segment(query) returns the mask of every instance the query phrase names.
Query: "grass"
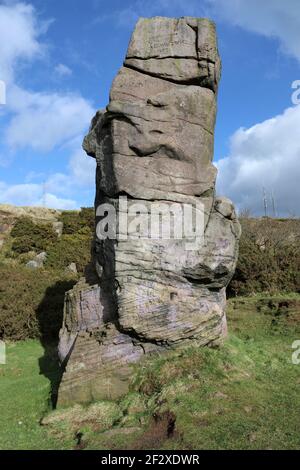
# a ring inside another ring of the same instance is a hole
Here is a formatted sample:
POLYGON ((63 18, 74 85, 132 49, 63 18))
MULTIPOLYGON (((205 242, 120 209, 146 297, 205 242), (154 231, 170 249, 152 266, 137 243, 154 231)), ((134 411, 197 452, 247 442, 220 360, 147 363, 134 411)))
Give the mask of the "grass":
POLYGON ((266 311, 258 312, 254 307, 249 310, 246 298, 246 304, 228 310, 229 336, 222 348, 215 349, 191 347, 181 352, 175 352, 147 361, 136 369, 130 393, 117 403, 102 402, 86 407, 77 407, 50 412, 49 401, 50 386, 48 377, 55 373, 54 363, 48 363, 49 370, 40 375, 38 361, 43 355, 43 349, 36 340, 8 345, 8 364, 0 367, 1 384, 0 389, 0 448, 5 449, 65 449, 69 448, 104 449, 298 449, 300 445, 300 410, 299 377, 300 365, 292 365, 292 343, 300 338, 300 312, 296 310, 266 311), (40 419, 45 415, 44 426, 40 426, 40 419))
MULTIPOLYGON (((50 387, 50 383, 48 378, 40 373, 39 359, 43 358, 44 350, 37 340, 28 340, 26 341, 7 345, 7 365, 0 365, 0 450, 9 450, 16 449, 21 450, 34 449, 64 449, 72 444, 65 441, 61 442, 54 438, 52 438, 40 424, 41 417, 49 410, 50 387)), ((48 377, 56 373, 54 365, 51 361, 45 371, 48 377)))

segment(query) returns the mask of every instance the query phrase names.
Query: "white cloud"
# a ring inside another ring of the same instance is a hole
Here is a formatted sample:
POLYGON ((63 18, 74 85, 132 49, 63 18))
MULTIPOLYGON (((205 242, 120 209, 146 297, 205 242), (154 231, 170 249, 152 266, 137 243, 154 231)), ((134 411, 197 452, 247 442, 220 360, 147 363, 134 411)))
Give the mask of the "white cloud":
POLYGON ((88 126, 94 111, 91 105, 84 98, 79 95, 73 94, 62 94, 46 92, 42 93, 35 93, 26 91, 14 85, 8 93, 8 109, 15 113, 5 131, 5 140, 8 146, 13 149, 25 147, 30 147, 35 150, 47 152, 52 150, 57 146, 61 145, 68 142, 84 132, 88 126))
MULTIPOLYGON (((40 32, 45 32, 46 26, 50 23, 38 21, 36 11, 32 5, 23 3, 0 5, 0 78, 8 80, 6 112, 11 113, 12 117, 3 132, 4 142, 8 147, 8 151, 29 147, 38 151, 48 152, 57 147, 81 136, 88 126, 94 110, 88 101, 79 94, 47 91, 37 92, 25 90, 16 83, 17 72, 20 64, 23 60, 34 62, 43 52, 45 47, 39 41, 40 32)), ((72 72, 65 65, 59 64, 56 70, 63 74, 72 72)))
POLYGON ((95 180, 96 162, 94 158, 88 157, 84 151, 80 149, 80 150, 75 151, 71 157, 69 164, 70 170, 73 178, 79 186, 92 187, 92 189, 95 185, 95 180))
POLYGON ((54 70, 57 75, 61 77, 67 77, 72 75, 72 71, 69 67, 64 64, 61 64, 61 63, 57 65, 54 70))
POLYGON ((300 15, 299 0, 206 0, 212 7, 217 18, 222 18, 231 23, 242 27, 250 31, 269 37, 278 38, 282 51, 300 60, 300 15))
MULTIPOLYGON (((41 21, 33 5, 25 3, 7 1, 0 5, 0 80, 5 80, 7 87, 7 103, 3 110, 2 115, 6 115, 7 121, 6 127, 2 127, 2 135, 1 164, 10 163, 14 152, 16 159, 22 158, 21 149, 26 148, 45 153, 45 157, 51 158, 46 152, 64 149, 69 151, 68 171, 64 174, 56 173, 46 179, 46 183, 38 183, 38 177, 33 171, 24 179, 28 184, 14 184, 8 185, 4 182, 0 183, 0 201, 20 205, 42 205, 45 198, 47 206, 70 209, 78 206, 78 188, 89 188, 94 178, 95 164, 92 159, 84 158, 81 143, 83 135, 87 129, 95 111, 90 103, 78 93, 65 93, 46 90, 38 91, 23 89, 18 83, 20 68, 26 61, 28 68, 37 60, 44 57, 47 50, 46 46, 40 42, 40 35, 46 32, 51 21, 41 21), (33 183, 33 178, 37 183, 33 183)), ((59 62, 54 71, 58 77, 69 76, 73 73, 70 68, 59 62)))
POLYGON ((300 125, 300 105, 286 110, 282 114, 258 124, 248 129, 240 129, 232 136, 229 156, 218 161, 217 165, 219 169, 218 184, 218 193, 231 197, 240 209, 249 209, 254 213, 261 214, 263 209, 262 195, 263 187, 268 191, 269 199, 273 190, 278 212, 282 215, 300 215, 299 203, 300 197, 300 142, 298 136, 300 125))
POLYGON ((84 151, 80 149, 76 149, 71 156, 69 162, 69 171, 66 173, 53 173, 45 182, 45 186, 47 190, 55 193, 64 195, 69 194, 74 194, 83 188, 93 189, 95 186, 95 178, 96 164, 95 159, 88 157, 84 151))
POLYGON ((41 184, 24 184, 8 185, 3 182, 0 182, 0 198, 1 202, 11 204, 25 206, 44 206, 57 209, 74 209, 78 206, 75 201, 70 199, 59 198, 54 194, 48 192, 44 193, 44 186, 41 184))
POLYGON ((36 14, 33 6, 29 4, 21 3, 15 4, 4 4, 0 5, 0 78, 8 83, 14 79, 15 69, 20 60, 29 60, 42 54, 44 50, 44 46, 37 40, 43 29, 42 26, 38 26, 36 18, 36 14))
POLYGON ((37 203, 31 204, 35 206, 40 206, 44 205, 46 207, 56 209, 72 210, 78 208, 78 205, 75 200, 69 199, 60 198, 55 195, 50 193, 46 193, 43 197, 38 200, 37 203))

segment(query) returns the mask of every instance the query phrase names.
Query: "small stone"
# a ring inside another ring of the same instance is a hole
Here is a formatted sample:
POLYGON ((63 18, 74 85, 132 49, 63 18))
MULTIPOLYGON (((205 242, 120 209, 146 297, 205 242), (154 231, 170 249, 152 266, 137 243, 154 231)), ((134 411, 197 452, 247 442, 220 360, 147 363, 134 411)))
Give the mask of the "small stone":
POLYGON ((66 267, 66 271, 69 272, 76 274, 78 273, 76 263, 72 263, 66 267))
POLYGON ((34 260, 32 260, 26 263, 26 267, 30 268, 31 269, 38 269, 40 267, 39 263, 34 260))
POLYGON ((244 409, 246 413, 251 413, 253 409, 251 406, 245 406, 244 409))
POLYGON ((31 269, 37 269, 43 267, 45 261, 47 257, 47 253, 45 252, 41 252, 41 253, 35 256, 34 259, 25 264, 27 265, 26 266, 31 269))
POLYGON ((36 256, 35 259, 38 262, 42 264, 44 263, 47 257, 47 253, 46 252, 42 252, 36 256))
POLYGON ((62 237, 61 236, 63 232, 63 222, 57 221, 58 222, 53 222, 53 228, 58 237, 62 237))
POLYGON ((228 395, 227 395, 222 392, 218 391, 219 392, 216 392, 214 396, 215 396, 215 398, 223 399, 227 399, 228 397, 228 395))
POLYGON ((250 433, 249 438, 249 440, 251 443, 256 441, 257 439, 257 434, 255 432, 251 432, 253 433, 250 433))

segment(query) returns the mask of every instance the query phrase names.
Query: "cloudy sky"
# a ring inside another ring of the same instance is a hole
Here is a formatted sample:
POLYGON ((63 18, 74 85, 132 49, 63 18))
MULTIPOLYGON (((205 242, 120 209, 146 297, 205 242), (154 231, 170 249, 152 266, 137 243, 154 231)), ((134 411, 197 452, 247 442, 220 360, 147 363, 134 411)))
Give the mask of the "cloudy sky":
POLYGON ((94 193, 94 160, 85 156, 81 148, 81 142, 96 109, 104 107, 107 103, 111 82, 122 62, 133 26, 139 16, 207 16, 213 18, 217 24, 220 51, 223 63, 223 73, 218 100, 219 109, 216 132, 215 162, 219 169, 218 193, 230 196, 240 209, 248 209, 257 214, 262 214, 262 188, 265 187, 269 198, 274 194, 278 215, 300 215, 300 140, 298 136, 300 128, 300 88, 292 88, 293 83, 300 79, 300 0, 172 0, 26 0, 22 1, 0 0, 0 79, 6 83, 6 104, 0 106, 0 202, 21 205, 42 205, 67 209, 93 205, 94 193))

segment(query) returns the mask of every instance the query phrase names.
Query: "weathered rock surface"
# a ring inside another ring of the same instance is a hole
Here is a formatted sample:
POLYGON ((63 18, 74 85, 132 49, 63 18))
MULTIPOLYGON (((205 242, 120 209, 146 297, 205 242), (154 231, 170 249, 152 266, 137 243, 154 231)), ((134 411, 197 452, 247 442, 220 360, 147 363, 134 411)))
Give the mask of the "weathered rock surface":
POLYGON ((217 47, 215 28, 214 24, 207 19, 187 17, 176 19, 158 17, 154 19, 140 19, 137 24, 128 49, 125 65, 160 78, 181 83, 193 83, 216 91, 220 76, 220 60, 217 47))
POLYGON ((34 259, 29 261, 26 265, 28 268, 35 269, 41 268, 44 266, 44 262, 45 262, 47 258, 47 254, 46 252, 42 252, 40 253, 34 257, 34 259))
POLYGON ((72 262, 74 263, 70 263, 66 268, 65 271, 68 272, 76 274, 78 274, 76 263, 72 262))
MULTIPOLYGON (((221 70, 214 25, 209 20, 188 17, 175 19, 157 17, 139 20, 131 39, 125 61, 112 85, 109 104, 106 109, 97 113, 92 122, 90 131, 84 142, 84 150, 97 161, 95 209, 106 203, 115 208, 118 240, 101 238, 97 230, 93 247, 94 272, 89 271, 85 279, 66 295, 64 321, 60 336, 59 354, 65 369, 59 392, 58 403, 85 402, 98 398, 114 398, 126 393, 132 365, 150 354, 162 352, 169 348, 183 347, 192 341, 199 345, 218 344, 226 333, 226 288, 234 272, 237 257, 240 228, 232 203, 227 198, 215 198, 216 167, 212 164, 216 113, 216 93, 221 70), (174 213, 173 230, 187 205, 191 206, 193 216, 188 223, 195 233, 183 233, 178 237, 148 236, 149 214, 157 216, 154 226, 162 220, 161 229, 166 228, 168 219, 159 219, 161 213, 174 213), (122 222, 126 214, 130 219, 126 239, 122 222), (131 224, 130 214, 139 214, 139 227, 131 224), (196 214, 202 226, 196 225, 196 214), (127 195, 125 210, 122 200, 127 195)), ((98 226, 101 221, 100 214, 96 219, 98 226)))

